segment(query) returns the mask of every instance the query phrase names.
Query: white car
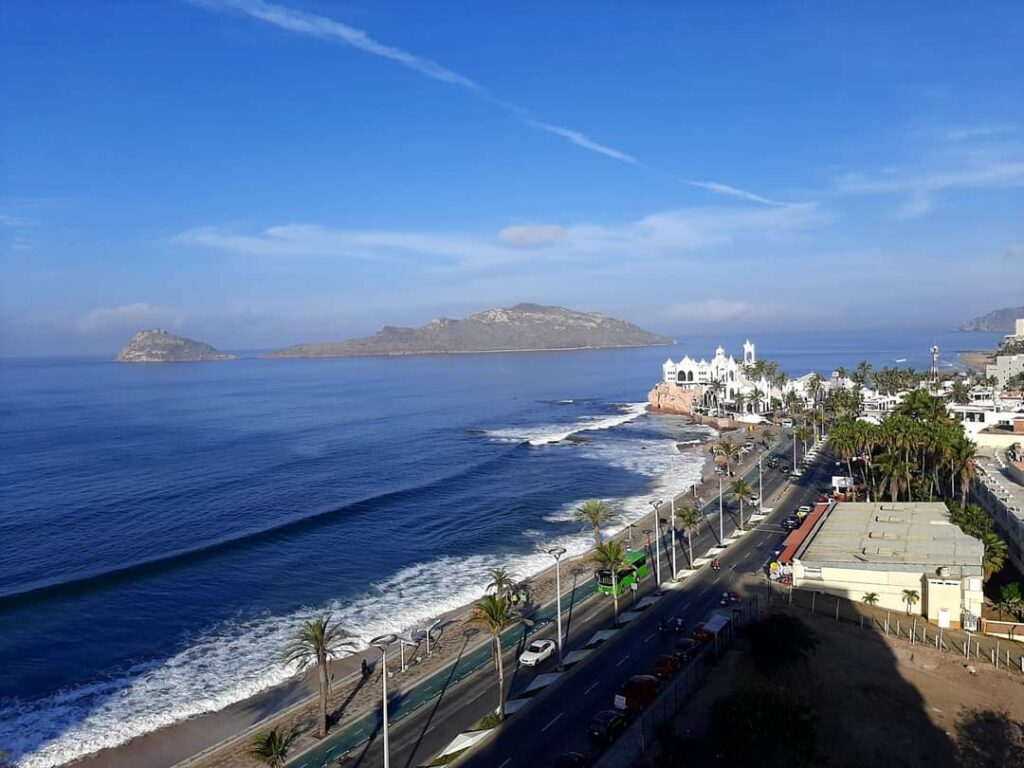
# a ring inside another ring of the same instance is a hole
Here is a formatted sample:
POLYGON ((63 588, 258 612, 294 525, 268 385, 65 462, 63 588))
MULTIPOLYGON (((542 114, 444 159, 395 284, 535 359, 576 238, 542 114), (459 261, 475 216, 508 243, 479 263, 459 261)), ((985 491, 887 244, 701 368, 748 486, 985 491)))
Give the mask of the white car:
POLYGON ((525 666, 536 666, 553 655, 557 647, 555 641, 546 639, 533 641, 519 657, 519 662, 525 666))

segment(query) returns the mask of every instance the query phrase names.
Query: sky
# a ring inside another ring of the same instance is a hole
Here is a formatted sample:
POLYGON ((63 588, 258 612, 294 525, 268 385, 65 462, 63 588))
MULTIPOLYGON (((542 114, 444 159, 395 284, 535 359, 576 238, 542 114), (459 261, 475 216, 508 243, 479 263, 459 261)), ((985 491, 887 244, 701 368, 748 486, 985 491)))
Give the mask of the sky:
POLYGON ((235 351, 369 334, 384 324, 413 325, 526 301, 604 312, 678 338, 695 332, 873 328, 950 328, 975 315, 1024 300, 1024 4, 933 2, 514 2, 350 2, 346 0, 7 0, 0 11, 0 356, 115 352, 136 330, 158 326, 235 351))

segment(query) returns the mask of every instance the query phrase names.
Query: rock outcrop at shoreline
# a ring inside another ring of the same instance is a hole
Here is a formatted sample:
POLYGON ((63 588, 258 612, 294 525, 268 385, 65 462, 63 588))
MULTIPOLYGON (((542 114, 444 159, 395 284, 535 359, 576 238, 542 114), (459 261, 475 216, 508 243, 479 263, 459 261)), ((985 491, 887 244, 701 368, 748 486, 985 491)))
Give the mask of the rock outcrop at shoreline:
POLYGON ((693 387, 685 388, 672 386, 663 382, 656 385, 648 394, 647 399, 651 410, 660 412, 687 415, 693 415, 693 404, 699 401, 703 393, 701 387, 693 387))
POLYGON ((216 361, 237 359, 234 355, 221 352, 205 343, 171 334, 161 329, 152 329, 138 332, 118 354, 116 360, 125 363, 150 363, 216 361))
POLYGON ((306 358, 390 355, 441 354, 512 351, 543 351, 624 347, 672 344, 672 340, 646 331, 630 323, 600 314, 580 312, 563 308, 524 303, 509 308, 488 310, 463 319, 439 318, 420 328, 386 326, 374 336, 338 342, 296 345, 270 353, 269 358, 306 358))

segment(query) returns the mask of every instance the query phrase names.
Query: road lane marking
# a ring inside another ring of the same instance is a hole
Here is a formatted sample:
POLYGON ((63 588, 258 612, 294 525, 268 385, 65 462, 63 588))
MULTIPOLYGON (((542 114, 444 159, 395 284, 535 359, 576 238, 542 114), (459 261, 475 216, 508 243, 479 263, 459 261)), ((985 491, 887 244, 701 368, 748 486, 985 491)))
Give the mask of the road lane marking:
POLYGON ((589 687, 585 690, 584 695, 589 695, 590 692, 599 685, 599 681, 598 681, 596 682, 595 682, 589 687))
POLYGON ((559 713, 556 717, 551 720, 548 724, 541 729, 541 733, 545 731, 551 726, 555 724, 563 715, 563 713, 559 713))
POLYGON ((719 576, 712 581, 712 584, 717 584, 721 577, 719 576))
POLYGON ((509 764, 512 760, 511 756, 510 758, 509 756, 499 767, 499 768, 503 768, 509 764))
POLYGON ((647 637, 645 638, 644 643, 648 642, 656 636, 656 633, 652 633, 647 637))
POLYGON ((616 664, 617 667, 621 665, 623 663, 629 658, 629 654, 625 656, 618 662, 616 664))

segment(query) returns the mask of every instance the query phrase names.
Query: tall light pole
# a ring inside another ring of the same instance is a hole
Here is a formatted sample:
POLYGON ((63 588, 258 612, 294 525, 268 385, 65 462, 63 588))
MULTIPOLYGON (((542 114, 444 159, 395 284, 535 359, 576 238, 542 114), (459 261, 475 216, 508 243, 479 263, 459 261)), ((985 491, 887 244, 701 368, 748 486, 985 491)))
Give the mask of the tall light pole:
POLYGON ((764 506, 763 489, 762 463, 763 457, 763 452, 759 454, 758 461, 758 500, 759 512, 763 513, 764 506))
POLYGON ((383 768, 389 768, 389 738, 387 696, 387 679, 388 675, 387 662, 387 648, 399 638, 394 634, 386 634, 371 639, 370 644, 378 648, 382 653, 382 703, 383 725, 383 768))
POLYGON ((561 601, 560 574, 560 557, 566 553, 566 549, 562 547, 556 547, 548 550, 548 554, 552 556, 556 562, 556 595, 557 627, 558 669, 562 670, 564 661, 563 648, 562 614, 561 601))
POLYGON ((674 583, 677 579, 678 570, 677 563, 677 540, 676 520, 675 495, 673 492, 671 503, 671 521, 670 525, 672 548, 672 580, 674 583))
POLYGON ((719 543, 724 542, 724 521, 723 498, 722 475, 718 474, 719 490, 719 543))
POLYGON ((661 584, 660 565, 660 528, 659 509, 662 504, 660 500, 650 502, 654 510, 655 536, 655 559, 656 583, 659 588, 661 584))

